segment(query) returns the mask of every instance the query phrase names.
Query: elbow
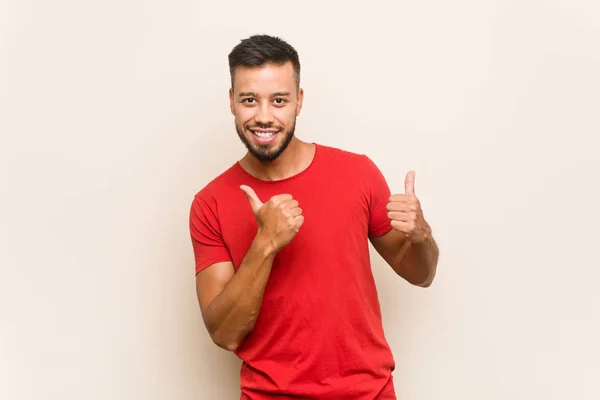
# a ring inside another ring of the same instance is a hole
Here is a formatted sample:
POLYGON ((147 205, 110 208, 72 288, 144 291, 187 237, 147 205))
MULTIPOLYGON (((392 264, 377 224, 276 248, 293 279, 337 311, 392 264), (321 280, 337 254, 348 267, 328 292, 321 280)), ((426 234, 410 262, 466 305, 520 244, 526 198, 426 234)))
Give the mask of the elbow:
POLYGON ((238 341, 232 340, 226 340, 222 338, 221 338, 217 335, 211 335, 211 337, 214 343, 219 347, 227 351, 234 352, 238 349, 240 343, 238 341))
POLYGON ((233 338, 231 334, 226 334, 219 330, 209 331, 212 340, 214 344, 223 349, 227 351, 234 352, 237 350, 242 341, 237 338, 233 338))
POLYGON ((425 281, 420 283, 415 283, 415 287, 416 286, 423 288, 427 288, 430 287, 433 282, 433 279, 429 279, 425 281))
POLYGON ((218 343, 217 345, 223 349, 230 352, 234 352, 238 349, 239 345, 239 343, 237 342, 227 342, 223 343, 218 343))
POLYGON ((213 342, 219 347, 227 351, 234 352, 241 346, 247 335, 253 328, 253 326, 237 325, 234 327, 223 324, 207 324, 209 334, 213 342))
POLYGON ((435 276, 435 272, 433 272, 424 279, 421 279, 417 281, 410 282, 415 286, 417 286, 422 288, 426 288, 430 287, 434 280, 435 276))
POLYGON ((417 274, 413 272, 414 273, 403 273, 405 274, 398 273, 398 275, 405 279, 411 285, 423 288, 428 288, 432 284, 435 277, 435 272, 427 273, 429 274, 421 273, 417 274))
POLYGON ((426 288, 430 287, 434 280, 436 276, 437 268, 437 261, 427 272, 424 277, 423 275, 416 283, 413 283, 414 285, 422 288, 426 288))

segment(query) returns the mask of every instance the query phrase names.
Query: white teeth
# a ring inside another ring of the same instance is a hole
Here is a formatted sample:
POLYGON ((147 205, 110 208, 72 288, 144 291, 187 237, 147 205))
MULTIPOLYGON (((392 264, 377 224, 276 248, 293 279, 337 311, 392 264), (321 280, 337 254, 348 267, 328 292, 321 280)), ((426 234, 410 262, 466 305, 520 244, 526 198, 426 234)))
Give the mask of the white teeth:
POLYGON ((275 133, 272 132, 268 133, 264 133, 253 131, 253 133, 257 136, 261 138, 268 138, 274 135, 275 133))

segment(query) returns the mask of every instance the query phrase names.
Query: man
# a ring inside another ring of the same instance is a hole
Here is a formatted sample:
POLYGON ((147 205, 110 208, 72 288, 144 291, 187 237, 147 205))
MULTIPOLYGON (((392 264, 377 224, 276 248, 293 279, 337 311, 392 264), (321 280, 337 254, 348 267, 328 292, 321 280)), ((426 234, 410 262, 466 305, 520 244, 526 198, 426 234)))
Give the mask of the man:
POLYGON ((368 240, 398 275, 414 285, 428 287, 436 272, 438 250, 414 192, 414 171, 407 174, 404 194, 391 195, 386 181, 376 166, 367 156, 300 140, 294 135, 296 118, 301 112, 304 92, 300 87, 300 65, 297 52, 282 39, 258 34, 240 42, 229 55, 231 79, 230 106, 238 135, 247 148, 247 154, 200 190, 194 197, 190 214, 190 229, 194 252, 198 298, 204 322, 213 342, 241 357, 241 399, 395 399, 392 373, 396 365, 383 331, 379 303, 369 257, 368 240))

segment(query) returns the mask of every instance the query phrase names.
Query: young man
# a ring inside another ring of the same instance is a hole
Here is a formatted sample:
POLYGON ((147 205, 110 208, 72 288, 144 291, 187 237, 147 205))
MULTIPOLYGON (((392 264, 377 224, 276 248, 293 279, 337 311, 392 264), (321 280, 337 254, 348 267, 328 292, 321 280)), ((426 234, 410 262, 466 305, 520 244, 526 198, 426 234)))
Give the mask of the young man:
POLYGON ((396 398, 392 378, 394 360, 383 331, 379 302, 369 259, 368 240, 398 275, 414 285, 429 287, 435 275, 438 250, 414 192, 414 171, 407 173, 404 194, 391 194, 386 181, 376 166, 367 156, 300 140, 294 135, 296 118, 302 109, 303 91, 300 87, 300 65, 297 52, 282 39, 258 34, 240 42, 229 55, 231 77, 230 106, 238 135, 247 149, 247 154, 200 190, 193 199, 190 215, 190 229, 194 252, 198 298, 204 322, 214 342, 241 357, 241 399, 344 399, 387 400, 396 398))

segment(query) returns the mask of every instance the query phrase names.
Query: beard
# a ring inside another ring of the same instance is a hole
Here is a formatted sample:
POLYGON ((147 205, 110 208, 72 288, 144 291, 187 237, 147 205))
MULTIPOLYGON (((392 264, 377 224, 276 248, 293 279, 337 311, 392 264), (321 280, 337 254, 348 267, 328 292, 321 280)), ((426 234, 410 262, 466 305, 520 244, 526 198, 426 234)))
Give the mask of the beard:
MULTIPOLYGON (((295 117, 291 128, 284 132, 280 129, 276 134, 285 134, 280 144, 276 147, 272 149, 271 144, 254 144, 247 139, 245 132, 250 130, 245 130, 243 126, 236 125, 236 130, 240 139, 251 154, 257 159, 262 162, 270 162, 278 158, 288 146, 294 136, 295 130, 296 121, 295 117)), ((260 126, 256 126, 265 129, 271 128, 273 127, 260 126)), ((255 135, 251 132, 248 132, 252 135, 255 135)))

